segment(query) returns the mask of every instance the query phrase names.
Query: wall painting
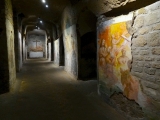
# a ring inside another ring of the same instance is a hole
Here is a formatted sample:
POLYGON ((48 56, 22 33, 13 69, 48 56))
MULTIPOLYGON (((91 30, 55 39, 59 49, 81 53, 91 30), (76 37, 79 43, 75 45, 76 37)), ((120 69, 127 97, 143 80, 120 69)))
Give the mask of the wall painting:
POLYGON ((131 74, 131 64, 132 60, 131 47, 131 35, 128 30, 127 23, 129 21, 120 21, 122 22, 111 23, 113 22, 106 23, 99 27, 98 32, 98 59, 99 83, 100 89, 110 95, 112 95, 115 91, 120 92, 129 99, 134 100, 143 106, 145 99, 144 95, 142 94, 139 81, 133 76, 131 74))

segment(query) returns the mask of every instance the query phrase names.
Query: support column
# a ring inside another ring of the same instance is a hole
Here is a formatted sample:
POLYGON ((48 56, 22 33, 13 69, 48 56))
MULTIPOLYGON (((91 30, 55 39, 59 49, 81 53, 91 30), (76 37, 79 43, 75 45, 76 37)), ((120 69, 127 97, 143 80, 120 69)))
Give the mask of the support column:
POLYGON ((51 39, 51 61, 54 61, 54 42, 52 38, 51 39))
POLYGON ((15 84, 16 76, 15 60, 14 43, 14 35, 13 20, 13 16, 11 0, 1 0, 0 3, 0 4, 5 7, 1 8, 0 7, 1 11, 0 15, 2 16, 0 20, 0 41, 1 39, 0 48, 0 94, 3 93, 11 91, 13 88, 14 82, 15 84))
POLYGON ((54 61, 55 60, 54 51, 54 42, 57 38, 57 30, 56 25, 53 25, 51 33, 51 61, 54 61))
POLYGON ((14 15, 14 19, 13 17, 14 23, 14 32, 15 40, 14 38, 15 42, 14 40, 15 46, 15 55, 16 67, 16 71, 19 72, 22 67, 22 47, 21 32, 21 19, 15 12, 14 15))
POLYGON ((21 48, 23 49, 22 53, 23 52, 22 56, 23 54, 23 63, 26 59, 26 37, 23 37, 22 46, 21 48))
POLYGON ((51 61, 51 43, 48 43, 48 60, 51 61))
POLYGON ((48 57, 48 53, 47 55, 48 51, 47 45, 48 37, 46 32, 45 37, 45 57, 47 60, 48 57))

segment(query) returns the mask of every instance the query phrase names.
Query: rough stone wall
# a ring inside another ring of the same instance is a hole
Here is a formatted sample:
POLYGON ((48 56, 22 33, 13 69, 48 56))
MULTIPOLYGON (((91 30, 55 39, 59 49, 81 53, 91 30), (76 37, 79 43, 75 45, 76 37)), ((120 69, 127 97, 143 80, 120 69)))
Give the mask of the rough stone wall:
POLYGON ((61 20, 62 27, 63 39, 64 43, 65 55, 65 65, 64 69, 68 72, 73 76, 76 78, 77 78, 78 74, 78 52, 77 41, 76 24, 76 18, 75 11, 72 7, 72 5, 71 7, 70 5, 66 7, 63 12, 62 17, 62 22, 61 20))
POLYGON ((97 16, 99 16, 99 15, 107 12, 112 10, 113 8, 117 8, 125 5, 130 2, 137 1, 135 0, 93 0, 91 1, 92 0, 88 1, 87 7, 97 16))
POLYGON ((9 73, 9 82, 10 90, 11 90, 13 86, 16 79, 16 72, 15 59, 14 44, 14 33, 13 22, 13 18, 12 5, 11 0, 5 0, 5 6, 6 22, 6 33, 7 41, 8 59, 9 67, 8 65, 9 73))
MULTIPOLYGON (((132 74, 137 77, 140 81, 143 89, 143 91, 149 98, 150 101, 153 106, 154 111, 148 111, 151 112, 156 116, 160 110, 160 61, 160 13, 159 15, 160 7, 160 2, 157 2, 153 4, 144 8, 137 10, 134 17, 133 26, 135 32, 133 33, 132 46, 133 61, 132 66, 132 74)), ((153 119, 155 117, 153 116, 148 116, 153 119)))
MULTIPOLYGON (((139 97, 141 97, 143 93, 144 101, 141 101, 142 109, 145 114, 148 118, 149 119, 156 120, 160 119, 159 110, 160 112, 160 59, 160 13, 159 15, 160 7, 160 2, 157 2, 151 5, 140 9, 133 12, 133 20, 128 23, 128 29, 131 36, 132 44, 131 50, 133 59, 132 61, 131 70, 131 75, 132 75, 138 80, 140 85, 140 89, 142 90, 142 94, 139 94, 139 97)), ((108 19, 103 16, 98 18, 98 26, 100 26, 108 19)), ((133 105, 131 104, 126 104, 127 107, 133 105)), ((104 93, 107 91, 103 91, 104 93)))
POLYGON ((85 34, 92 31, 96 31, 96 17, 92 12, 87 9, 83 9, 85 10, 81 10, 81 12, 79 13, 77 17, 78 17, 77 20, 78 28, 77 28, 81 37, 85 34))
MULTIPOLYGON (((92 63, 96 60, 87 60, 87 61, 83 58, 81 58, 81 46, 80 48, 81 41, 81 37, 85 34, 92 31, 96 31, 96 16, 89 10, 85 8, 82 10, 78 10, 78 8, 77 6, 73 6, 69 5, 64 9, 62 17, 62 29, 64 45, 65 53, 65 70, 72 74, 74 77, 82 79, 81 75, 79 75, 83 72, 84 68, 87 72, 84 73, 86 77, 87 76, 93 76, 88 74, 92 73, 89 71, 93 71, 95 70, 90 70, 95 68, 89 63, 93 62, 92 63), (91 66, 87 71, 86 68, 87 67, 80 67, 84 65, 91 66)), ((60 55, 60 56, 62 59, 60 60, 63 60, 62 56, 64 55, 60 55)), ((93 59, 95 58, 90 58, 93 59)))
POLYGON ((91 79, 96 79, 96 45, 94 47, 94 43, 96 44, 96 37, 94 39, 94 36, 96 36, 96 24, 97 19, 95 15, 95 14, 86 7, 88 1, 85 2, 80 2, 76 5, 73 7, 76 9, 76 13, 77 17, 76 16, 77 21, 76 26, 77 35, 78 51, 78 79, 88 80, 91 79), (95 33, 95 34, 88 34, 92 32, 95 33))
POLYGON ((0 8, 1 12, 0 13, 1 17, 0 22, 0 30, 1 28, 0 37, 1 42, 0 45, 0 55, 1 53, 0 60, 0 94, 6 92, 10 91, 9 90, 9 73, 8 66, 9 68, 8 63, 8 57, 7 42, 6 33, 5 18, 5 0, 2 0, 0 3, 0 4, 4 6, 3 8, 0 8))
POLYGON ((52 34, 53 40, 56 40, 57 38, 57 31, 56 26, 55 24, 52 28, 52 34))
POLYGON ((64 46, 62 45, 63 39, 63 38, 59 25, 56 25, 57 30, 56 31, 54 34, 54 38, 59 38, 55 40, 54 43, 54 63, 59 66, 64 66, 64 64, 62 64, 62 60, 64 56, 62 53, 62 50, 64 46))

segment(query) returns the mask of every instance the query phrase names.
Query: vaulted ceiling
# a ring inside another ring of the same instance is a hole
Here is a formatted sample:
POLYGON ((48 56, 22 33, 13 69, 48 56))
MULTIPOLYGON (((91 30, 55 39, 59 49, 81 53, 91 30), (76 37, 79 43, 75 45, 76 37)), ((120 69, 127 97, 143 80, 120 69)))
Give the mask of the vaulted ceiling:
MULTIPOLYGON (((152 3, 159 0, 46 0, 46 3, 41 2, 43 1, 41 0, 12 0, 13 6, 14 11, 16 11, 16 13, 23 13, 25 17, 25 18, 23 21, 23 25, 28 26, 28 29, 34 29, 37 24, 39 24, 38 18, 39 18, 44 21, 42 22, 45 24, 41 25, 41 27, 46 30, 48 29, 49 30, 51 25, 59 22, 63 11, 65 7, 69 4, 73 5, 73 7, 77 8, 77 12, 78 10, 79 12, 84 10, 84 8, 90 11, 90 13, 96 16, 98 16, 102 14, 104 14, 107 16, 114 16, 118 15, 143 7, 152 3), (46 4, 50 7, 46 8, 46 4)), ((88 17, 90 16, 89 14, 88 17)))

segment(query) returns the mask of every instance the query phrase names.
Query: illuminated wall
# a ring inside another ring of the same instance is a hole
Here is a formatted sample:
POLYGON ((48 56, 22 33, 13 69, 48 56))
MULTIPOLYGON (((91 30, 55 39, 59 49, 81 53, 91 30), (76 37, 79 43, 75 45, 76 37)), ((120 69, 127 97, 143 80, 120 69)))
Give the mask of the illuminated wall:
POLYGON ((35 52, 44 52, 45 50, 45 37, 46 36, 42 35, 41 36, 32 34, 28 36, 28 52, 32 51, 35 52))
POLYGON ((97 33, 98 55, 98 68, 99 88, 99 92, 106 95, 110 97, 115 93, 121 93, 130 100, 133 100, 141 106, 146 115, 150 119, 160 119, 159 113, 160 109, 160 82, 159 84, 160 78, 160 61, 159 63, 160 57, 160 26, 159 21, 160 23, 160 17, 159 13, 160 9, 160 1, 149 6, 140 9, 130 13, 128 15, 116 17, 109 20, 105 19, 105 17, 101 16, 98 18, 97 27, 97 33))
POLYGON ((0 45, 0 55, 1 53, 0 60, 0 94, 3 93, 11 91, 14 87, 14 83, 16 82, 16 70, 15 59, 14 42, 14 31, 13 16, 12 5, 11 0, 2 0, 1 2, 2 6, 0 15, 2 16, 0 22, 0 30, 1 28, 0 37, 1 42, 0 45))
POLYGON ((76 24, 74 10, 71 6, 67 6, 64 10, 62 17, 62 23, 63 39, 64 43, 65 57, 65 64, 64 69, 68 72, 74 77, 77 78, 78 72, 78 54, 77 39, 76 24))
POLYGON ((27 50, 28 54, 30 52, 35 52, 35 56, 36 54, 36 52, 43 52, 43 56, 46 57, 47 53, 46 55, 46 39, 44 34, 35 34, 31 32, 33 31, 29 32, 28 31, 27 38, 27 50))
POLYGON ((142 95, 139 82, 131 73, 131 64, 132 60, 131 47, 131 35, 128 30, 127 26, 127 22, 129 23, 132 19, 133 18, 133 14, 129 14, 131 15, 120 17, 114 20, 107 21, 102 24, 103 27, 100 27, 98 31, 98 65, 99 77, 100 89, 102 85, 103 86, 107 86, 106 89, 107 90, 109 95, 113 94, 114 91, 121 92, 128 98, 136 101, 141 104, 141 99, 139 95, 142 95))
POLYGON ((59 57, 60 54, 59 49, 59 39, 58 39, 54 41, 54 63, 57 65, 59 65, 59 61, 60 63, 59 59, 60 55, 59 57))

